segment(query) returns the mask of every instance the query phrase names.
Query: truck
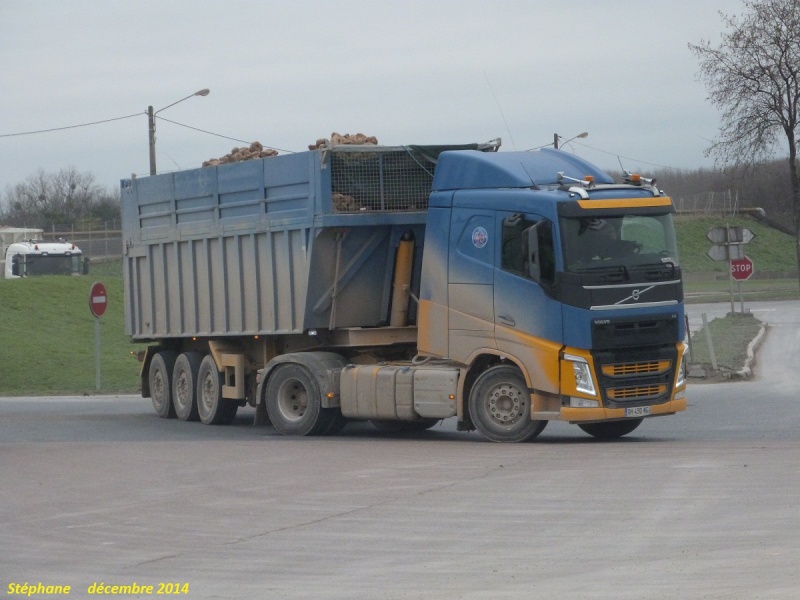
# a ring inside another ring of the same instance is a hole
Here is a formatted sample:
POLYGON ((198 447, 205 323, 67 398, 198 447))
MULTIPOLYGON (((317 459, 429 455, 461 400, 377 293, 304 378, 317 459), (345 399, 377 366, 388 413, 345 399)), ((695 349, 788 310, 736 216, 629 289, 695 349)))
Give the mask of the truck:
POLYGON ((4 278, 11 279, 33 276, 50 275, 83 275, 89 272, 89 257, 84 257, 80 248, 62 237, 54 241, 45 241, 41 239, 33 238, 27 240, 17 241, 8 245, 5 253, 4 278))
POLYGON ((428 146, 326 145, 311 151, 121 181, 125 329, 133 341, 148 344, 142 360, 141 389, 160 417, 215 424, 231 423, 239 407, 253 406, 254 423, 269 423, 283 435, 331 435, 352 421, 369 421, 381 430, 420 431, 452 417, 459 431, 474 431, 493 442, 522 442, 535 438, 551 420, 569 422, 596 438, 616 438, 632 432, 646 419, 686 410, 686 348, 682 282, 669 197, 640 174, 627 174, 620 183, 582 158, 557 149, 501 153, 499 139, 483 144, 428 146))

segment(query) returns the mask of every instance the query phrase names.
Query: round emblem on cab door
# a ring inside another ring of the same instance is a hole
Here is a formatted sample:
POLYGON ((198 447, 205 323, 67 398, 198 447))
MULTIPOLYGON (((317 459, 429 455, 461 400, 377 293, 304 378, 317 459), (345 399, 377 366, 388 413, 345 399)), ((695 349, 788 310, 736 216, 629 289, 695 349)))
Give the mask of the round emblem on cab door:
POLYGON ((485 247, 488 241, 488 234, 485 228, 481 227, 478 227, 473 230, 472 235, 472 242, 475 247, 479 249, 485 247))

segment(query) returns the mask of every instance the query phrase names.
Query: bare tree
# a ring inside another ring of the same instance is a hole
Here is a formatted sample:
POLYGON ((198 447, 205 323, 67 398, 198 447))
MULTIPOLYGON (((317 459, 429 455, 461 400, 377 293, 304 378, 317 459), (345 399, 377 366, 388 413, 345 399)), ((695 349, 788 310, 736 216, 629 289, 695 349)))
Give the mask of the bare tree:
POLYGON ((701 78, 709 91, 709 100, 723 112, 719 135, 707 152, 716 155, 718 160, 726 164, 754 163, 772 156, 783 140, 788 144, 791 185, 791 202, 796 238, 797 263, 800 270, 800 181, 798 177, 797 140, 800 123, 800 0, 744 0, 745 13, 740 17, 719 14, 726 28, 717 47, 702 39, 699 45, 689 44, 689 48, 699 61, 701 78))
POLYGON ((32 226, 48 229, 54 224, 73 223, 118 218, 119 210, 119 199, 95 182, 93 175, 79 172, 72 166, 55 173, 50 173, 40 170, 21 183, 8 187, 0 204, 0 216, 5 225, 32 226))

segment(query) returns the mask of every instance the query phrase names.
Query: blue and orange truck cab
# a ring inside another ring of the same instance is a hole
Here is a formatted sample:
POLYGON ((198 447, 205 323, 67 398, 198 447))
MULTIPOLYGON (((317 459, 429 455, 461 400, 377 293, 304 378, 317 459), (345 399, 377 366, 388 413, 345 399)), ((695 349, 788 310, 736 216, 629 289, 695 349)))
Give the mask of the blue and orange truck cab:
POLYGON ((551 419, 578 423, 585 431, 600 436, 615 436, 630 432, 646 417, 676 413, 685 409, 684 319, 681 275, 671 215, 673 203, 651 183, 633 174, 621 185, 592 165, 566 152, 550 149, 527 153, 444 152, 439 159, 429 206, 420 297, 419 353, 470 365, 462 382, 460 416, 492 440, 527 439, 551 419))

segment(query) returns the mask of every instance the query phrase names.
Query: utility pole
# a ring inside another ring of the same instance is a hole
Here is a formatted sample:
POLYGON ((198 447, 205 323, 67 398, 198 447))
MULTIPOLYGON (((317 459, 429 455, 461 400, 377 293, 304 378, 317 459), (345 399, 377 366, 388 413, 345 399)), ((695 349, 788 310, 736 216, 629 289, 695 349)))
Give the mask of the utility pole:
POLYGON ((206 96, 210 93, 210 89, 204 88, 163 108, 159 109, 158 111, 154 111, 152 105, 148 106, 147 112, 148 118, 149 141, 150 175, 156 175, 155 141, 155 115, 160 112, 194 96, 206 96))
POLYGON ((156 175, 155 139, 155 124, 153 107, 151 104, 147 109, 149 133, 149 149, 150 171, 150 175, 156 175))

